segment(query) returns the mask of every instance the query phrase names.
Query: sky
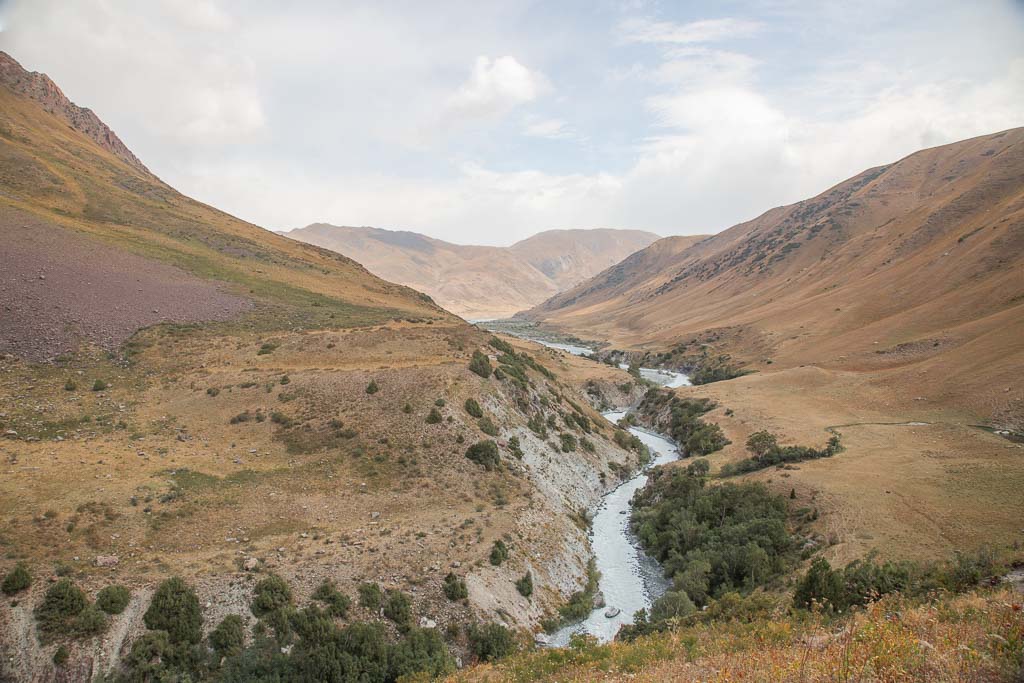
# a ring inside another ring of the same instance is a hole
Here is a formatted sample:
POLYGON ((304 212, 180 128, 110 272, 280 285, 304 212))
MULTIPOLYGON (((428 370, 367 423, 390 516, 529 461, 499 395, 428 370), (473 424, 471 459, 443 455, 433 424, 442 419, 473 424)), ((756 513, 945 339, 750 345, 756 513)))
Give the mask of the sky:
POLYGON ((891 162, 922 148, 1024 125, 1024 0, 805 2, 774 0, 683 2, 631 0, 368 2, 221 0, 0 0, 0 47, 31 70, 46 72, 76 104, 92 108, 154 173, 184 193, 269 229, 289 229, 315 222, 411 230, 458 243, 505 245, 547 228, 644 228, 663 235, 714 233, 775 207, 809 197, 869 167, 891 162))

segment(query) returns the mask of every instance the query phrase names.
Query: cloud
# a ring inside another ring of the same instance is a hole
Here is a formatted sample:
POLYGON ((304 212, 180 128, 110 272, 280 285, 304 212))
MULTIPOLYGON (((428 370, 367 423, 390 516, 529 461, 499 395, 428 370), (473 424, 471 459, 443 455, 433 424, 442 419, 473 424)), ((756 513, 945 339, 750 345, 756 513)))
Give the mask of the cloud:
POLYGON ((509 55, 493 59, 486 56, 478 56, 468 78, 448 100, 447 113, 458 118, 484 118, 502 115, 518 105, 533 101, 551 89, 549 82, 543 74, 531 70, 509 55))
POLYGON ((650 43, 691 44, 714 42, 722 40, 753 36, 763 28, 759 22, 730 18, 701 20, 688 23, 678 23, 663 21, 655 21, 645 18, 637 18, 624 21, 620 27, 621 37, 625 42, 650 43))
POLYGON ((530 137, 534 137, 555 140, 577 138, 577 133, 565 121, 558 119, 542 119, 538 120, 528 121, 523 130, 523 135, 530 137))

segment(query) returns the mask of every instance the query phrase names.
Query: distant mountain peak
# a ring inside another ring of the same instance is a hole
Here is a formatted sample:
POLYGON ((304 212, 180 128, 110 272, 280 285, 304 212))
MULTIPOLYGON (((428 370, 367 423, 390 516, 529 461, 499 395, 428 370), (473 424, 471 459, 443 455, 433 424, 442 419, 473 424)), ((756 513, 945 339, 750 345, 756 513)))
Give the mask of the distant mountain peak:
POLYGON ((13 92, 36 102, 46 111, 64 120, 73 128, 84 134, 99 145, 136 169, 149 175, 153 175, 120 139, 92 110, 78 106, 69 100, 55 83, 46 74, 28 71, 6 52, 0 51, 0 84, 13 92))

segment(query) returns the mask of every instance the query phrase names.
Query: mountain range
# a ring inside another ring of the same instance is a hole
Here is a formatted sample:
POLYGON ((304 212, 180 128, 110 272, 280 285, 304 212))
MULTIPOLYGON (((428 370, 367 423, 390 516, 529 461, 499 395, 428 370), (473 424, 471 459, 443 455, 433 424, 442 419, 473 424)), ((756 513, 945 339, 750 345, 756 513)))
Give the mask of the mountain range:
POLYGON ((284 233, 289 237, 333 250, 354 259, 382 278, 410 286, 429 295, 445 309, 471 320, 509 317, 585 280, 658 239, 657 235, 645 231, 605 229, 544 231, 507 247, 457 245, 413 232, 363 227, 344 227, 318 223, 284 233))

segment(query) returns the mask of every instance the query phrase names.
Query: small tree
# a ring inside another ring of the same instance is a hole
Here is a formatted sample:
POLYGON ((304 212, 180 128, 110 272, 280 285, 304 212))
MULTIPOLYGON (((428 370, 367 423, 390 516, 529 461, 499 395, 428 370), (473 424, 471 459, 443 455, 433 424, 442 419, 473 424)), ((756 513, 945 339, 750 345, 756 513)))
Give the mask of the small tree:
POLYGON ((144 623, 150 630, 167 632, 170 642, 196 644, 202 641, 202 616, 198 598, 194 590, 179 577, 172 577, 160 584, 144 616, 144 623))
POLYGON ((410 599, 406 594, 399 590, 388 590, 386 596, 383 606, 383 612, 384 616, 394 622, 401 628, 409 628, 412 623, 412 607, 410 599))
POLYGON ((492 367, 489 358, 478 350, 474 351, 469 365, 469 369, 483 378, 489 378, 492 373, 492 367))
POLYGON ((251 607, 253 614, 259 617, 292 605, 292 594, 289 585, 279 576, 272 574, 257 583, 254 589, 254 595, 251 607))
POLYGON ((510 552, 503 540, 497 539, 493 543, 491 552, 489 558, 491 564, 495 566, 500 566, 503 562, 509 558, 510 552))
POLYGON ((445 578, 443 588, 445 594, 448 599, 454 601, 466 599, 468 596, 468 589, 464 580, 453 573, 449 573, 445 578))
POLYGON ((568 433, 562 433, 560 436, 561 446, 561 450, 566 453, 575 451, 577 447, 577 441, 576 437, 568 433))
POLYGON ((6 575, 0 588, 5 595, 13 595, 30 587, 32 582, 31 575, 24 564, 19 563, 6 575))
POLYGON ((442 422, 442 416, 440 412, 436 408, 432 408, 429 413, 425 420, 427 424, 437 424, 442 422))
POLYGON ((777 436, 765 430, 761 430, 753 433, 747 438, 746 447, 755 459, 759 459, 770 453, 778 448, 777 436))
POLYGON ((487 435, 496 437, 499 433, 497 427, 489 417, 483 417, 478 421, 478 425, 481 431, 487 435))
POLYGON ((469 447, 466 452, 466 457, 472 461, 484 467, 488 472, 500 468, 500 462, 499 451, 496 443, 492 440, 485 440, 477 443, 469 447))
POLYGON ((383 594, 379 586, 375 583, 370 582, 366 582, 359 585, 357 589, 360 605, 374 612, 379 609, 383 600, 383 594))
POLYGON ((126 587, 119 585, 113 585, 102 588, 97 595, 96 604, 99 608, 108 614, 114 615, 122 613, 127 606, 130 600, 130 592, 126 587))
POLYGON ((483 418, 483 413, 482 408, 476 400, 472 398, 468 398, 465 402, 464 406, 467 413, 475 418, 483 418))
POLYGON ((501 624, 491 623, 483 626, 471 625, 467 631, 470 649, 477 658, 483 661, 493 661, 514 653, 516 649, 516 643, 512 632, 501 624))
POLYGON ((245 633, 243 618, 236 614, 229 614, 210 632, 208 639, 211 647, 220 659, 240 654, 244 646, 245 633))
POLYGON ((533 589, 533 584, 532 573, 528 570, 516 583, 517 591, 523 596, 528 598, 532 595, 533 589))
POLYGON ((812 564, 807 573, 797 586, 794 596, 794 603, 795 607, 810 608, 816 604, 820 605, 830 610, 843 607, 843 587, 840 573, 833 571, 828 561, 819 556, 812 564))
POLYGON ((365 390, 366 393, 371 395, 376 393, 379 391, 379 387, 375 380, 371 380, 367 386, 365 390))
POLYGON ((107 389, 109 385, 105 381, 101 379, 96 379, 92 388, 92 391, 97 392, 107 389))
POLYGON ((328 606, 328 611, 332 616, 342 618, 346 617, 351 604, 351 599, 346 595, 339 591, 330 580, 325 580, 312 595, 313 599, 323 602, 328 606))

